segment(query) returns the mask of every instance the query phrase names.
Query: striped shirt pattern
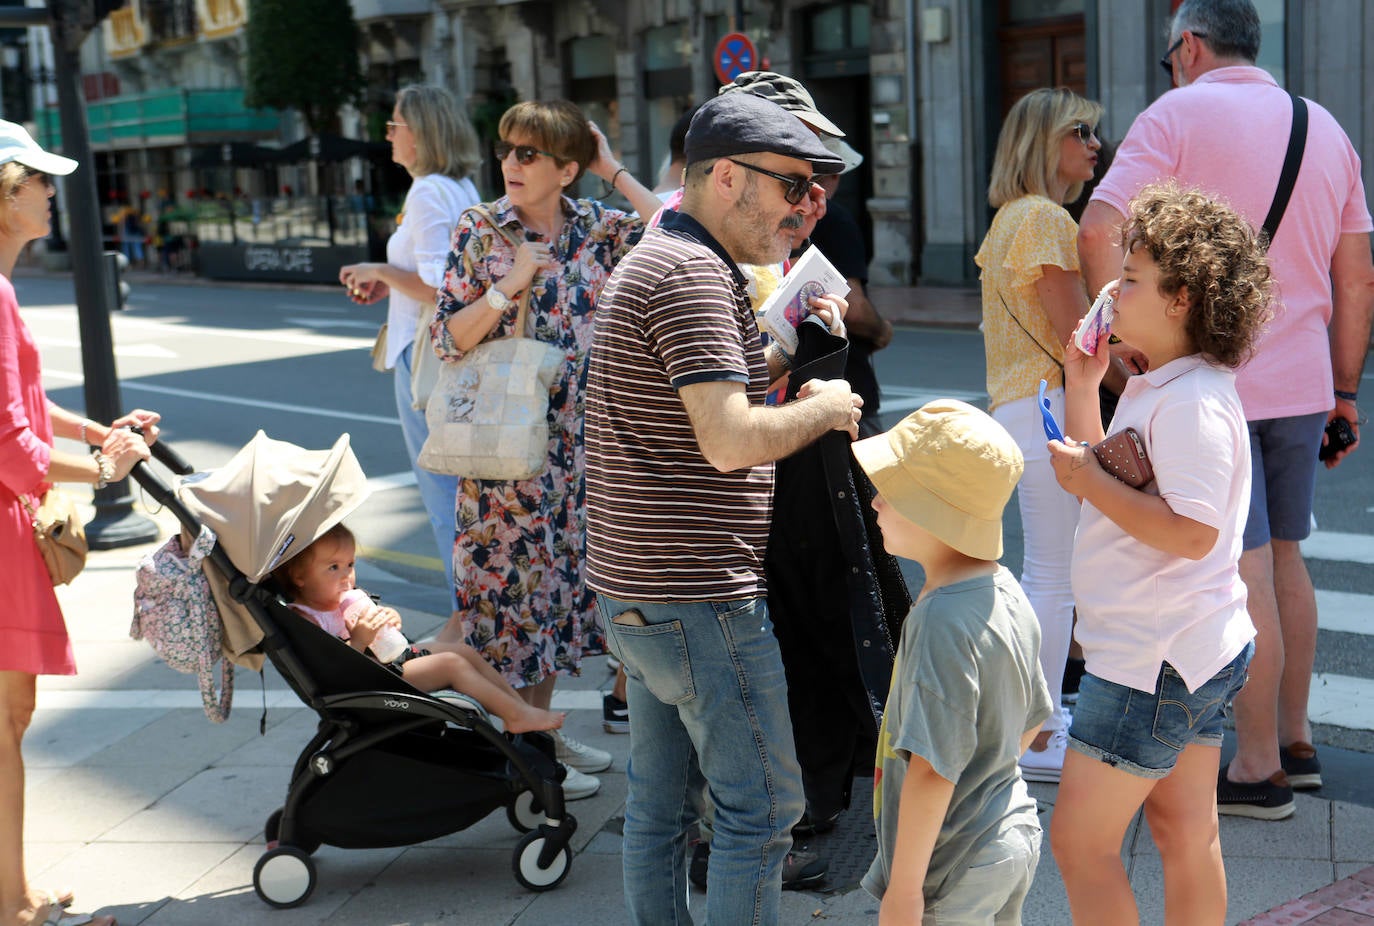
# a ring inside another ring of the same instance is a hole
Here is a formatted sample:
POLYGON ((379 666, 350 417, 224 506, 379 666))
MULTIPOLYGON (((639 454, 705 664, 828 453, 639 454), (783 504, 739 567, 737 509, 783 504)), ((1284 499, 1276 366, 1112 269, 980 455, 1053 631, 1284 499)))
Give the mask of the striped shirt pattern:
POLYGON ((587 584, 596 591, 626 601, 723 601, 762 597, 766 592, 763 563, 769 529, 773 479, 772 463, 723 474, 703 457, 677 388, 710 380, 746 383, 750 404, 763 404, 768 376, 757 324, 741 276, 708 233, 689 217, 679 214, 647 235, 618 265, 602 296, 591 355, 586 408, 587 584))

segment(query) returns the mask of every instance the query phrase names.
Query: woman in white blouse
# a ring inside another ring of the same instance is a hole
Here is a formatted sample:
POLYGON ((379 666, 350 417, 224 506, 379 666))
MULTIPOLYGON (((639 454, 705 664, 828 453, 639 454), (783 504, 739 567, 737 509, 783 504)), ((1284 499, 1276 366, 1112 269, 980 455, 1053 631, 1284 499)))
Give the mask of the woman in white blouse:
POLYGON ((441 561, 445 563, 449 590, 453 589, 452 563, 457 477, 435 474, 418 466, 416 460, 428 433, 423 407, 417 409, 412 387, 413 342, 418 329, 428 331, 452 242, 452 234, 462 212, 481 200, 470 176, 480 162, 477 136, 451 94, 440 86, 414 85, 399 91, 387 132, 394 160, 415 178, 387 247, 387 263, 357 263, 341 268, 340 279, 355 303, 371 304, 389 295, 386 364, 395 371, 396 404, 410 461, 430 521, 441 561))

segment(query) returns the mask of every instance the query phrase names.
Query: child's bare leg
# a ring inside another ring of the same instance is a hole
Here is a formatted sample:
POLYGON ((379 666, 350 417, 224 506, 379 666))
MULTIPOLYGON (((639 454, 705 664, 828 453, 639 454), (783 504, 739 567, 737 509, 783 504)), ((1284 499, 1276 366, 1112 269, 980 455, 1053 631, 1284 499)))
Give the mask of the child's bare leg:
POLYGON ((1227 889, 1218 830, 1215 783, 1218 777, 1220 748, 1193 744, 1184 748, 1172 773, 1157 785, 1145 801, 1145 812, 1152 836, 1160 852, 1165 884, 1165 926, 1220 926, 1226 921, 1227 889))
POLYGON ((513 697, 519 698, 519 694, 493 666, 480 653, 464 642, 442 642, 436 638, 421 645, 432 652, 450 652, 460 656, 489 682, 506 691, 513 697))
POLYGON ((456 652, 438 652, 410 660, 403 665, 402 673, 406 680, 422 690, 431 691, 447 687, 474 698, 486 709, 502 719, 507 732, 516 733, 555 729, 562 726, 565 714, 530 707, 507 686, 494 685, 456 652))
POLYGON ((1132 926, 1139 923, 1138 910, 1120 854, 1126 828, 1156 782, 1129 774, 1071 749, 1067 752, 1051 826, 1051 846, 1069 898, 1074 924, 1113 924, 1117 926, 1132 926))

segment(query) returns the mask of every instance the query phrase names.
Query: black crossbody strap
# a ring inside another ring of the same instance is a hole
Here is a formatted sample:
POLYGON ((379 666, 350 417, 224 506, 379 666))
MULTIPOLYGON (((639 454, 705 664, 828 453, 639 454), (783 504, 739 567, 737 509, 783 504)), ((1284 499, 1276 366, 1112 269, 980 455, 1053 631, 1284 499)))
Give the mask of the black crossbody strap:
POLYGON ((1292 128, 1279 180, 1272 204, 1263 224, 1262 231, 1266 248, 1272 242, 1290 200, 1303 159, 1308 130, 1308 111, 1305 101, 1297 95, 1289 93, 1293 110, 1292 128))

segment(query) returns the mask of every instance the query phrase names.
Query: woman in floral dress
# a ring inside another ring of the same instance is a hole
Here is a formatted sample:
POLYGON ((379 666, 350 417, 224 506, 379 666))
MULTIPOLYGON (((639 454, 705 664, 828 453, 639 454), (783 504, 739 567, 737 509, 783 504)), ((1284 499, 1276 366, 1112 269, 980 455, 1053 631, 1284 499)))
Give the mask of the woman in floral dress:
MULTIPOLYGON (((453 561, 458 610, 439 638, 460 638, 485 655, 529 703, 548 710, 557 675, 578 675, 581 657, 606 651, 593 596, 582 581, 585 520, 583 400, 596 301, 617 260, 637 241, 643 225, 636 216, 608 208, 595 201, 570 199, 563 191, 589 170, 623 193, 642 214, 651 215, 660 203, 613 158, 605 139, 572 102, 521 102, 502 116, 497 147, 507 194, 481 210, 465 212, 457 227, 431 334, 441 360, 454 361, 485 340, 512 336, 521 294, 531 289, 525 334, 563 347, 568 358, 550 393, 551 436, 545 470, 528 480, 509 481, 460 479, 456 506, 457 532, 453 561)), ((560 736, 558 759, 580 772, 600 771, 610 764, 610 755, 560 736)), ((584 774, 564 781, 565 797, 590 796, 600 783, 584 774)))

